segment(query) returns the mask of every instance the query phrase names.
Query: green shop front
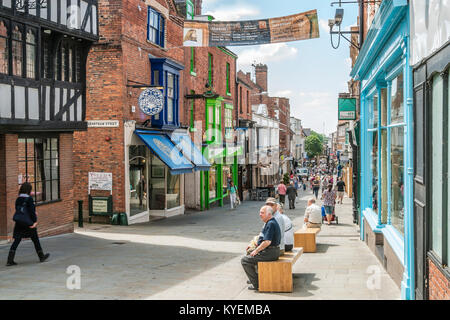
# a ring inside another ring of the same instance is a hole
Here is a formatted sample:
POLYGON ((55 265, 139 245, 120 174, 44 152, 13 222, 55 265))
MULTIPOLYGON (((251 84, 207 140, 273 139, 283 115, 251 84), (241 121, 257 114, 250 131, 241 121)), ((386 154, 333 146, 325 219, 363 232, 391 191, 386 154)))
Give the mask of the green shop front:
POLYGON ((200 174, 200 206, 202 211, 216 205, 223 206, 229 194, 229 186, 231 179, 236 186, 238 179, 238 170, 237 157, 242 152, 242 148, 234 143, 234 133, 232 117, 233 113, 233 105, 225 102, 222 96, 214 99, 206 99, 206 126, 204 136, 204 141, 202 153, 211 165, 208 171, 202 171, 200 174), (224 130, 222 130, 222 123, 224 124, 224 130))

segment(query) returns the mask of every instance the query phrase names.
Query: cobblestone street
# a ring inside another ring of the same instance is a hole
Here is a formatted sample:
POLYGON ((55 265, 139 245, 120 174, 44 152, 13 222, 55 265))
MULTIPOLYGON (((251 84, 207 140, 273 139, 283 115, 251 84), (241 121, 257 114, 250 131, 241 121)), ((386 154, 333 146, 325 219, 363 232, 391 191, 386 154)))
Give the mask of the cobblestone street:
MULTIPOLYGON (((14 267, 4 267, 9 245, 0 245, 0 296, 5 299, 229 299, 400 299, 400 290, 365 244, 359 240, 358 227, 352 223, 351 199, 346 198, 343 205, 336 205, 336 212, 339 217, 339 225, 323 225, 317 239, 317 253, 304 253, 293 267, 294 277, 294 293, 258 293, 247 289, 246 277, 239 261, 248 242, 263 227, 258 215, 262 202, 246 201, 235 211, 231 211, 228 206, 133 226, 116 226, 85 223, 84 228, 77 228, 75 234, 42 238, 43 249, 51 253, 49 262, 39 263, 31 241, 26 241, 19 247, 16 258, 19 265, 14 267), (66 289, 66 282, 69 276, 66 271, 71 264, 81 268, 81 288, 73 290, 66 289), (368 288, 369 277, 375 274, 379 276, 379 288, 368 288)), ((301 227, 306 201, 312 195, 308 192, 299 195, 296 210, 286 210, 286 214, 291 218, 296 229, 301 227)))

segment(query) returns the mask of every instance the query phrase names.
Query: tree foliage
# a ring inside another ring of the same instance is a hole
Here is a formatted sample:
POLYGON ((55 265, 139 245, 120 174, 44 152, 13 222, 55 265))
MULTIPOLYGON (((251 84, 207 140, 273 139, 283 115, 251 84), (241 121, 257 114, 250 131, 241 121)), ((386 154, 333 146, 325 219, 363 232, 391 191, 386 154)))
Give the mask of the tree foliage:
POLYGON ((316 135, 312 134, 306 138, 305 145, 305 151, 306 151, 309 158, 313 158, 321 154, 323 149, 323 143, 320 138, 316 135))
POLYGON ((319 138, 321 143, 323 144, 325 139, 325 135, 321 134, 318 133, 312 130, 311 131, 311 135, 314 135, 318 137, 319 138))

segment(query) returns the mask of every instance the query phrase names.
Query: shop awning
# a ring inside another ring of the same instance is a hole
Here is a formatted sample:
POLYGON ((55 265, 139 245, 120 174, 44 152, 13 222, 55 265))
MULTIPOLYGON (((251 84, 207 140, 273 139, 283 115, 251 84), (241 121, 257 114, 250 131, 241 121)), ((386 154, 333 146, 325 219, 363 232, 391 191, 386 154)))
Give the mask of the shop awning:
POLYGON ((136 130, 135 133, 156 156, 169 167, 171 174, 178 174, 189 173, 193 171, 194 165, 187 159, 183 155, 180 151, 173 143, 166 134, 159 132, 139 130, 136 130))
POLYGON ((196 146, 188 134, 184 132, 173 132, 170 136, 171 139, 175 144, 182 152, 184 156, 192 162, 195 166, 195 171, 204 171, 209 170, 210 164, 204 157, 200 151, 196 146))

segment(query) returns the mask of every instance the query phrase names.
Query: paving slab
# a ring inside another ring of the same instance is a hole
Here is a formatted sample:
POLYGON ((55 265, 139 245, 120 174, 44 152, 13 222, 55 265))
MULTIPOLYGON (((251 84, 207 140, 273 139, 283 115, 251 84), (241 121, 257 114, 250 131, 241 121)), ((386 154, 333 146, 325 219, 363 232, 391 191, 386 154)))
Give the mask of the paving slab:
MULTIPOLYGON (((24 241, 18 248, 16 260, 20 265, 13 267, 4 266, 10 244, 0 244, 0 257, 5 261, 0 264, 0 298, 5 299, 155 299, 222 299, 226 300, 241 299, 269 300, 376 299, 400 299, 400 290, 365 244, 359 240, 358 226, 352 223, 351 199, 345 198, 344 204, 336 206, 336 212, 339 217, 339 225, 324 225, 317 237, 317 253, 304 253, 293 267, 294 292, 290 293, 261 293, 248 290, 245 276, 240 260, 250 239, 259 233, 263 225, 258 214, 263 202, 245 201, 236 211, 226 207, 200 212, 190 212, 184 215, 130 226, 116 226, 84 223, 84 228, 75 227, 75 233, 41 239, 42 245, 51 255, 47 262, 39 263, 31 241, 24 241), (74 275, 67 272, 69 266, 78 266, 81 272, 80 289, 68 289, 67 280, 74 275), (379 287, 371 290, 367 283, 371 274, 367 273, 368 268, 379 267, 379 287)), ((292 219, 295 229, 301 228, 307 199, 312 197, 312 191, 300 192, 295 211, 287 209, 285 213, 292 219)))

